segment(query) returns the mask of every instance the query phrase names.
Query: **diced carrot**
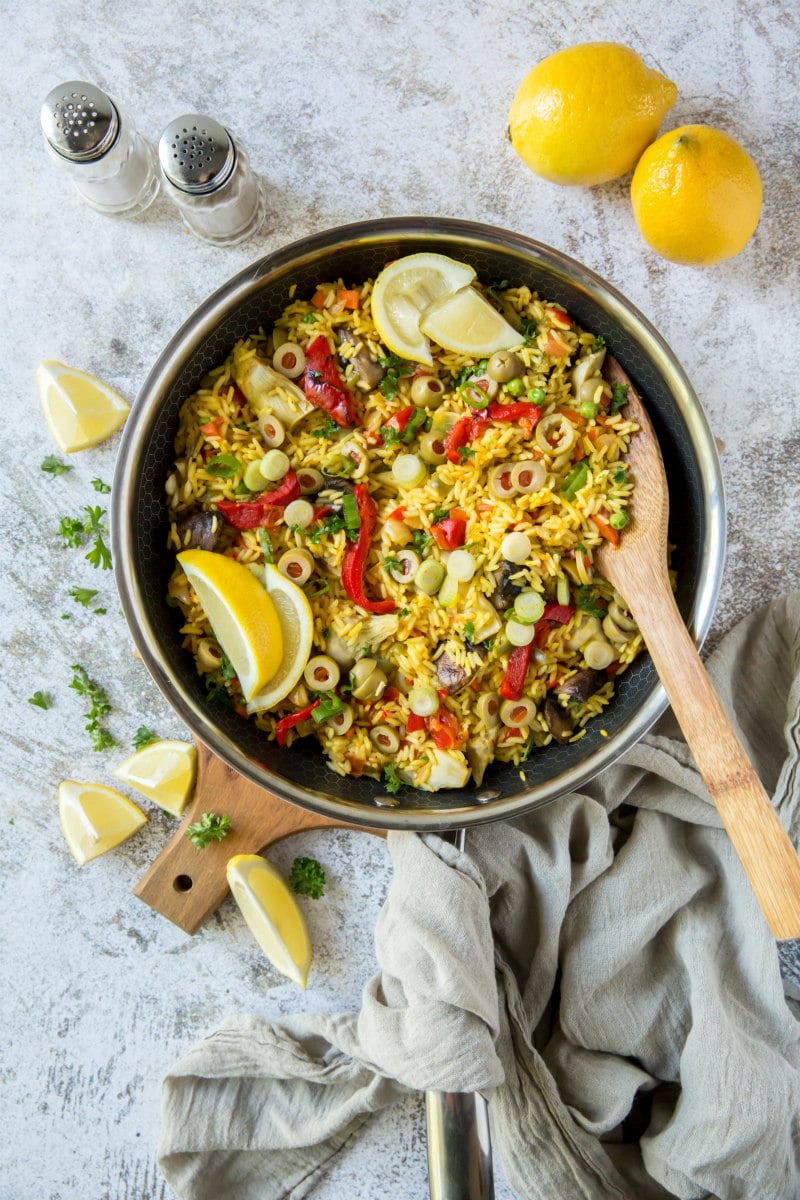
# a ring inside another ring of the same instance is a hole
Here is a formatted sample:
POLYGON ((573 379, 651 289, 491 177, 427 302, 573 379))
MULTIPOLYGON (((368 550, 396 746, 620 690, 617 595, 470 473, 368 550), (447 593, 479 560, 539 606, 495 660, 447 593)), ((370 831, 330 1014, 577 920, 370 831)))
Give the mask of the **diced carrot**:
POLYGON ((359 308, 360 304, 360 292, 356 289, 338 289, 336 293, 336 302, 346 309, 354 310, 359 308))
POLYGON ((486 501, 479 501, 476 506, 477 511, 483 513, 488 512, 493 510, 494 505, 486 501))
POLYGON ((320 309, 324 307, 327 297, 327 293, 322 289, 317 289, 311 300, 311 304, 315 307, 320 309))
POLYGON ((566 356, 569 352, 569 345, 560 333, 556 330, 548 329, 544 338, 542 345, 543 350, 552 357, 557 358, 566 356))
POLYGON ((586 424, 586 419, 576 410, 566 407, 561 407, 555 410, 555 411, 567 418, 570 422, 579 427, 586 424))
POLYGON ((235 711, 237 715, 246 719, 249 718, 249 714, 245 706, 237 702, 233 706, 235 711))
POLYGON ((389 513, 386 519, 388 520, 403 521, 405 516, 406 506, 399 506, 389 513))
POLYGON ((481 680, 477 677, 472 680, 469 686, 475 692, 479 692, 483 686, 481 680))
POLYGON ((572 328, 573 322, 569 315, 561 310, 553 307, 546 307, 545 314, 556 327, 564 330, 572 328))
POLYGON ((596 440, 598 432, 596 425, 588 431, 587 435, 590 441, 594 444, 596 440))
POLYGON ((468 513, 464 510, 460 508, 454 508, 450 510, 450 518, 457 520, 468 520, 468 513))
POLYGON ((207 437, 221 437, 221 431, 220 426, 221 422, 221 418, 216 418, 200 426, 200 432, 207 437))
POLYGON ((610 543, 615 546, 619 545, 620 539, 620 533, 601 517, 595 513, 591 518, 596 525, 601 536, 610 543))

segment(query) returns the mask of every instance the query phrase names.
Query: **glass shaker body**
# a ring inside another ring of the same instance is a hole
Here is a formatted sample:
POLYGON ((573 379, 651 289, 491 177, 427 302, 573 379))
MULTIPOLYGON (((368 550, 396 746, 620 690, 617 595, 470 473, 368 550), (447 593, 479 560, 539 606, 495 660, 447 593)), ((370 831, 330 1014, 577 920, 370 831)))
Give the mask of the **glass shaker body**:
POLYGON ((187 228, 201 239, 219 246, 234 245, 253 235, 263 223, 266 205, 263 185, 251 168, 248 154, 242 144, 226 129, 210 118, 192 114, 176 119, 164 132, 158 145, 164 191, 179 209, 187 228))
POLYGON ((48 154, 61 166, 82 198, 99 213, 133 217, 144 211, 157 196, 160 184, 155 149, 134 127, 106 94, 92 85, 71 81, 52 91, 42 107, 42 122, 48 154))

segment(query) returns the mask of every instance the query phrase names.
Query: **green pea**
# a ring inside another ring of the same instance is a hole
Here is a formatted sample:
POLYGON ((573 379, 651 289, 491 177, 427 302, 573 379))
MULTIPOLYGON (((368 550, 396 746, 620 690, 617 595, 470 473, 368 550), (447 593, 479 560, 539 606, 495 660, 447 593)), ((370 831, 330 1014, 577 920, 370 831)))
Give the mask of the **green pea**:
POLYGON ((628 522, 628 517, 625 511, 620 510, 611 515, 609 522, 612 528, 619 530, 624 529, 628 522))
POLYGON ((594 401, 585 401, 580 406, 579 411, 582 416, 587 419, 593 419, 596 415, 599 407, 594 401))
POLYGON ((545 399, 545 392, 543 388, 539 387, 536 387, 529 390, 527 394, 528 400, 537 404, 541 404, 545 399))
POLYGON ((516 397, 521 396, 525 389, 525 385, 523 379, 518 377, 508 381, 505 385, 508 393, 512 396, 516 397))

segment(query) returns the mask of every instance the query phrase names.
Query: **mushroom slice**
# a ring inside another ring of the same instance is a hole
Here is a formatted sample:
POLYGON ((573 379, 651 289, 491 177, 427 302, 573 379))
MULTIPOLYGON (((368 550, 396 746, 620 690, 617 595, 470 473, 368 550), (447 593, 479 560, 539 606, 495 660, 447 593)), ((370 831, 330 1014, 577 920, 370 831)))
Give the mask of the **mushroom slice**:
POLYGON ((193 509, 181 517, 176 523, 176 528, 182 549, 196 548, 211 551, 215 548, 220 526, 220 521, 217 514, 199 509, 193 509))
POLYGON ((557 695, 567 697, 574 703, 585 703, 606 681, 606 676, 602 671, 582 668, 555 689, 557 695))
POLYGON ((561 708, 552 696, 548 696, 544 705, 544 716, 549 729, 554 739, 563 744, 569 742, 574 733, 574 723, 571 715, 561 708))

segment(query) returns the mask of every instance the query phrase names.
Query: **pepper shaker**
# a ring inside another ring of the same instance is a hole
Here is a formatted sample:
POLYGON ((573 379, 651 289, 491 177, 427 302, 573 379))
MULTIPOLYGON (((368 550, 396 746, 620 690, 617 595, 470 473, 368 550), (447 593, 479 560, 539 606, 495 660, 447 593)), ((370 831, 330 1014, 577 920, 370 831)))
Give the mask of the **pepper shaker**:
POLYGON ((265 198, 261 182, 251 169, 248 156, 243 146, 226 128, 210 117, 189 113, 171 122, 161 136, 158 151, 165 192, 178 207, 188 228, 200 238, 215 245, 234 245, 254 234, 262 224, 265 213, 265 198))
POLYGON ((81 197, 99 213, 132 217, 144 211, 153 201, 159 190, 159 180, 154 146, 139 134, 110 97, 98 87, 82 81, 69 81, 51 90, 42 105, 41 122, 49 155, 66 171, 81 197))

